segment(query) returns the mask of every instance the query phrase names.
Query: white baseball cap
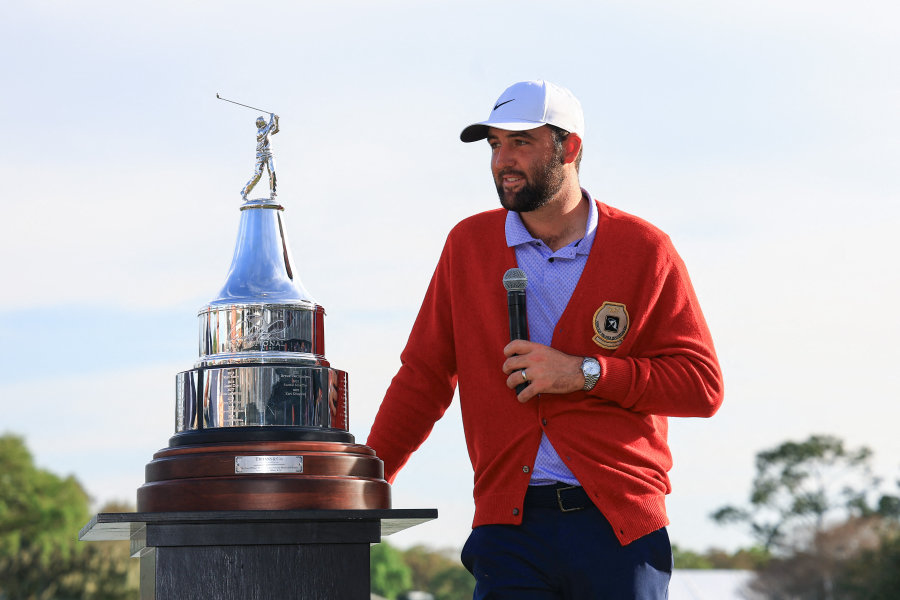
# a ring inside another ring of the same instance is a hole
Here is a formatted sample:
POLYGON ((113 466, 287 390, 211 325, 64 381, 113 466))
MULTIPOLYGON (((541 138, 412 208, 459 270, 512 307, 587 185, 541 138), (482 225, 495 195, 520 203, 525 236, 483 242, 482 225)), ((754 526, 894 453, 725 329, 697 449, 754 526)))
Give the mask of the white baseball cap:
POLYGON ((584 137, 584 120, 582 108, 579 101, 569 90, 543 80, 517 82, 506 89, 496 102, 487 120, 470 125, 461 132, 460 139, 464 142, 473 142, 486 138, 488 127, 512 131, 523 131, 549 124, 584 137))

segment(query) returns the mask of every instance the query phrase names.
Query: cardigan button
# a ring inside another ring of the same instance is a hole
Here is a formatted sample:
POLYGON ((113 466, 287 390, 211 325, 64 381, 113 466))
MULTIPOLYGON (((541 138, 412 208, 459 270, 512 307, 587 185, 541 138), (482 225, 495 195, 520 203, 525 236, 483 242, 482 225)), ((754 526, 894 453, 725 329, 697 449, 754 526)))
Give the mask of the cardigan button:
POLYGON ((545 418, 543 418, 542 421, 542 425, 546 426, 548 422, 549 421, 545 418))
POLYGON ((512 512, 513 516, 518 516, 519 512, 519 509, 517 508, 513 508, 512 512))
POLYGON ((526 465, 522 467, 522 471, 525 473, 528 473, 530 470, 529 466, 526 465))

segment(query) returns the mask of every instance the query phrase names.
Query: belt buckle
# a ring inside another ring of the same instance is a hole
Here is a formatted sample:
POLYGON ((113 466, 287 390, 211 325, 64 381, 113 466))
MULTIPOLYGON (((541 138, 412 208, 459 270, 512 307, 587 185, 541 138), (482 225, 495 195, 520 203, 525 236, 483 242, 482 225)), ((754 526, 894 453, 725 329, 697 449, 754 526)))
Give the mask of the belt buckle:
POLYGON ((557 498, 559 509, 560 507, 561 512, 572 512, 582 510, 585 506, 579 506, 572 508, 566 508, 563 503, 561 492, 574 489, 577 489, 578 486, 566 486, 568 487, 557 488, 556 491, 557 498))

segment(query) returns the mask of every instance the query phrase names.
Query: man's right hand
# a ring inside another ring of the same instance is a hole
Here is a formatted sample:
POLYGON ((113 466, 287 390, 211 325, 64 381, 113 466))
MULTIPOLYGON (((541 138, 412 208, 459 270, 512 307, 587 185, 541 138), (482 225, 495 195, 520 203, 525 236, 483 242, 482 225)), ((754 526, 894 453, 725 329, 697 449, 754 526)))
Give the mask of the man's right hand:
POLYGON ((516 398, 523 404, 541 393, 565 394, 583 389, 584 377, 581 367, 583 357, 569 355, 542 344, 525 340, 514 340, 503 349, 507 358, 503 365, 503 371, 508 375, 507 387, 514 389, 525 381, 531 382, 516 398), (526 378, 521 375, 524 369, 526 378))

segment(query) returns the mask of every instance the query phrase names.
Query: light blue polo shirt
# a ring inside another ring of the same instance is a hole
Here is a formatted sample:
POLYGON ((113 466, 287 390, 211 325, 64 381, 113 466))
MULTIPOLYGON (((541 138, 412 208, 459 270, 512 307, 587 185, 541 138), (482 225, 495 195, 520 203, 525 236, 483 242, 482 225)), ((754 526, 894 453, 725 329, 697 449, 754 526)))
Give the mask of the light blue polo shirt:
MULTIPOLYGON (((541 241, 533 238, 526 228, 517 212, 508 212, 505 227, 507 245, 514 248, 518 266, 527 275, 526 304, 530 340, 551 347, 553 332, 568 303, 584 269, 596 232, 598 217, 596 204, 585 189, 581 193, 589 200, 590 212, 585 231, 584 237, 554 252, 541 241)), ((575 477, 562 461, 545 434, 543 434, 530 481, 530 485, 543 485, 559 482, 580 485, 575 477)))

